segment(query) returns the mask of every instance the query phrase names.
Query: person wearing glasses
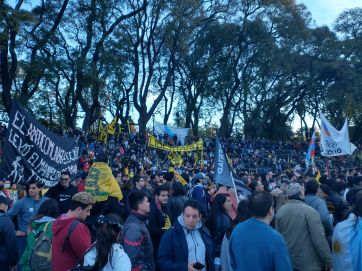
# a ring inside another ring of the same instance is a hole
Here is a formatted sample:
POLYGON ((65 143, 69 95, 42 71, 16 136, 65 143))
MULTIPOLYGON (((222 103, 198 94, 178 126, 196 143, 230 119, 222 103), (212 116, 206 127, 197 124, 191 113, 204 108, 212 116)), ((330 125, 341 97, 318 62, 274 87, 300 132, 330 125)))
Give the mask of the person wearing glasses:
POLYGON ((72 196, 78 192, 76 188, 72 185, 70 183, 70 173, 67 171, 63 171, 61 174, 60 179, 57 185, 54 186, 49 189, 44 196, 55 199, 58 202, 60 214, 66 213, 69 209, 70 198, 74 197, 72 196))
POLYGON ((128 256, 125 252, 122 246, 118 243, 119 237, 124 227, 121 224, 121 220, 119 215, 114 213, 110 213, 104 216, 102 214, 98 219, 98 224, 96 234, 96 241, 87 252, 84 257, 84 262, 83 266, 88 267, 87 271, 88 270, 96 270, 109 271, 114 270, 131 271, 131 264, 130 260, 128 256))

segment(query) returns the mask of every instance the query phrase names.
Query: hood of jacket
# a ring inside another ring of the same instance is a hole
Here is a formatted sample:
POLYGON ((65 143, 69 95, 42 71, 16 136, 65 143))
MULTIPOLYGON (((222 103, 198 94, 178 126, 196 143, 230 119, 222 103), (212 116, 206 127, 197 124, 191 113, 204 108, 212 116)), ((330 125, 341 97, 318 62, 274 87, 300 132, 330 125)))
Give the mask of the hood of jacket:
POLYGON ((53 233, 54 236, 58 235, 61 231, 63 229, 73 221, 77 219, 76 218, 67 216, 68 215, 63 214, 55 220, 52 227, 53 233))
POLYGON ((187 230, 188 231, 200 230, 201 229, 203 225, 200 219, 200 221, 199 221, 194 229, 188 229, 185 224, 183 218, 183 214, 181 214, 177 219, 177 220, 183 229, 187 230))

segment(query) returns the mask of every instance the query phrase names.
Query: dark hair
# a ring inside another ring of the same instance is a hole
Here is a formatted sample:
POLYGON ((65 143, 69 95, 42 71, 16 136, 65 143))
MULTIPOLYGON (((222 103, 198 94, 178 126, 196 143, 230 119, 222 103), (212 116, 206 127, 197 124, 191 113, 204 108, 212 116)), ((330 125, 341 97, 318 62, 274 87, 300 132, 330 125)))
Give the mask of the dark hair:
MULTIPOLYGON (((361 217, 362 217, 362 197, 360 196, 358 196, 355 203, 354 208, 353 206, 352 212, 358 217, 356 218, 361 217)), ((357 220, 358 222, 358 219, 357 220)))
POLYGON ((332 188, 333 190, 339 193, 348 187, 347 186, 345 183, 341 182, 336 182, 332 188))
POLYGON ((332 191, 329 186, 325 184, 321 184, 320 187, 320 188, 325 194, 330 195, 332 194, 332 191))
POLYGON ((225 233, 228 239, 229 238, 230 238, 232 232, 236 225, 250 218, 251 214, 250 215, 249 201, 247 200, 241 200, 238 205, 237 211, 237 215, 236 217, 233 221, 230 226, 226 231, 225 233))
POLYGON ((109 154, 108 151, 104 150, 100 150, 97 155, 95 159, 95 162, 101 162, 108 163, 109 158, 109 154))
POLYGON ((187 192, 183 185, 182 184, 178 182, 174 182, 172 185, 172 192, 173 190, 172 195, 173 197, 180 196, 186 196, 187 192))
POLYGON ((227 199, 228 195, 224 194, 217 194, 214 199, 213 202, 212 206, 208 215, 205 222, 205 226, 212 232, 213 232, 218 219, 218 215, 223 214, 227 215, 226 211, 223 206, 227 199))
POLYGON ((273 205, 273 200, 272 196, 269 192, 263 191, 259 191, 252 194, 250 201, 250 208, 251 214, 255 217, 261 218, 265 218, 267 215, 270 209, 273 205))
POLYGON ((198 210, 200 215, 202 214, 202 210, 198 202, 199 201, 197 201, 193 199, 190 199, 186 201, 182 211, 184 214, 184 212, 187 207, 192 207, 190 208, 196 209, 198 210))
POLYGON ((43 217, 44 216, 52 217, 53 218, 57 218, 59 214, 59 207, 58 202, 54 199, 48 199, 42 203, 39 208, 37 213, 32 219, 32 221, 34 221, 43 217))
POLYGON ((68 175, 70 178, 71 175, 69 171, 67 170, 65 170, 61 172, 61 175, 68 175))
POLYGON ((311 180, 305 183, 305 194, 308 195, 306 194, 311 194, 315 195, 318 191, 318 189, 319 185, 317 181, 313 180, 311 180))
POLYGON ((160 196, 161 192, 164 191, 168 191, 170 190, 168 186, 166 185, 160 185, 156 187, 154 191, 154 195, 160 196))
POLYGON ((128 195, 128 199, 127 199, 129 207, 132 209, 130 210, 138 210, 138 206, 144 201, 145 197, 147 197, 146 193, 140 190, 134 190, 128 195))
POLYGON ((96 234, 96 240, 95 244, 96 254, 95 265, 89 270, 95 271, 102 270, 105 266, 107 264, 108 260, 112 258, 113 254, 112 245, 118 241, 118 237, 122 227, 117 226, 121 224, 121 220, 119 215, 114 213, 109 213, 108 215, 102 216, 98 219, 98 224, 96 234))
POLYGON ((79 207, 84 210, 86 207, 90 205, 91 204, 85 204, 79 201, 70 200, 69 203, 69 210, 73 211, 77 209, 79 207))
POLYGON ((145 179, 140 175, 137 175, 133 177, 134 184, 135 183, 136 183, 140 181, 141 179, 145 179))

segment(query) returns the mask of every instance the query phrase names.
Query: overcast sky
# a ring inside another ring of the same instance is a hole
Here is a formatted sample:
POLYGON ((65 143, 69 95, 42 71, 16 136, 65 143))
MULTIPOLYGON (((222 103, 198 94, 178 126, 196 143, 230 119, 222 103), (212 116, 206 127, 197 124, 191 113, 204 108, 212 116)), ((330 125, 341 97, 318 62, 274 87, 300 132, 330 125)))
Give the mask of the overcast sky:
POLYGON ((327 25, 331 27, 333 23, 338 16, 343 10, 358 7, 362 7, 362 0, 297 0, 298 3, 304 3, 307 7, 316 23, 317 26, 327 25))

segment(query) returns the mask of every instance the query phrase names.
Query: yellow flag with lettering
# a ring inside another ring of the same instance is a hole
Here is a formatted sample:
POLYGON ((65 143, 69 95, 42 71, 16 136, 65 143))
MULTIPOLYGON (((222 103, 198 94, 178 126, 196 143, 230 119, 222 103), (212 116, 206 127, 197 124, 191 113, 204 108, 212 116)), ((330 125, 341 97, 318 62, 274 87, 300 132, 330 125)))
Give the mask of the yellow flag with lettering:
POLYGON ((85 191, 90 193, 99 201, 103 201, 107 200, 109 196, 116 197, 120 201, 123 197, 120 187, 113 175, 110 167, 106 163, 100 162, 96 162, 92 164, 87 177, 85 185, 85 191))

